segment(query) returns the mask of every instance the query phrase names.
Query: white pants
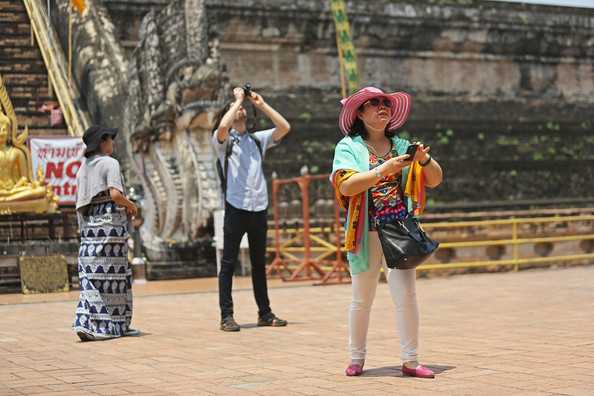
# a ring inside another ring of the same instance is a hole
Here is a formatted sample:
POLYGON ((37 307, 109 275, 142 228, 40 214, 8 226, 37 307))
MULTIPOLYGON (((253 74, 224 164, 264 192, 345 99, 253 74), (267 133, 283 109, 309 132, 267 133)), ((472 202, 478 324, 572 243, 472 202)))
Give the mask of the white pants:
POLYGON ((365 359, 366 353, 366 340, 368 331, 371 307, 375 296, 380 270, 383 265, 389 287, 390 293, 395 305, 397 325, 397 330, 400 337, 400 345, 402 362, 417 360, 419 317, 415 288, 416 276, 416 269, 404 270, 390 269, 386 266, 377 232, 371 231, 369 235, 369 270, 352 276, 352 301, 349 314, 349 347, 351 359, 365 359))

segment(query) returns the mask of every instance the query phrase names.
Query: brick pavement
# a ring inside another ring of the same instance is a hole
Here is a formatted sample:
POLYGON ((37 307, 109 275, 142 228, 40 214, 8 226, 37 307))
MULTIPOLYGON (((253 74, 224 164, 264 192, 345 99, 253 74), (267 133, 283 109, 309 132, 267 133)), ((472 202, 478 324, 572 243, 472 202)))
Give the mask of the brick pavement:
POLYGON ((246 289, 235 292, 236 319, 245 326, 240 333, 224 333, 218 330, 217 294, 213 291, 214 281, 204 281, 203 293, 175 293, 188 291, 178 283, 161 283, 154 293, 141 292, 135 300, 134 325, 146 333, 140 337, 81 344, 69 327, 74 313, 73 293, 62 296, 64 300, 13 304, 14 296, 0 296, 0 323, 0 395, 212 395, 395 395, 594 395, 594 267, 537 270, 515 273, 481 274, 418 280, 418 292, 421 309, 421 358, 439 373, 435 380, 403 378, 398 367, 398 343, 395 333, 393 308, 385 284, 380 285, 373 311, 365 376, 347 379, 342 373, 346 363, 346 322, 350 285, 321 287, 306 286, 271 288, 273 310, 291 322, 288 328, 257 328, 252 293, 246 289))

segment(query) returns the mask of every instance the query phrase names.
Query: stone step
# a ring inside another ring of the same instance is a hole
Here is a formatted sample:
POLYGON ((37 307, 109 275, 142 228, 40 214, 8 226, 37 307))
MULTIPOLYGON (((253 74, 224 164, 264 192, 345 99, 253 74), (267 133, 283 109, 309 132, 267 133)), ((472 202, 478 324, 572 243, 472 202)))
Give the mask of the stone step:
POLYGON ((36 126, 46 128, 51 128, 50 123, 50 115, 45 113, 39 112, 19 112, 15 110, 18 118, 19 125, 23 127, 27 124, 30 128, 36 126))
POLYGON ((26 12, 26 9, 22 1, 23 0, 0 0, 0 10, 2 10, 2 12, 9 12, 7 11, 16 12, 26 12))
MULTIPOLYGON (((40 100, 45 99, 49 97, 49 91, 48 82, 44 83, 46 84, 27 85, 5 84, 10 95, 11 95, 11 99, 31 99, 40 100)), ((46 78, 48 76, 43 76, 46 78)))
POLYGON ((47 75, 47 71, 44 62, 41 60, 31 60, 16 62, 13 60, 4 59, 0 59, 0 72, 3 76, 7 74, 13 73, 26 74, 38 74, 47 75))
POLYGON ((29 137, 33 137, 64 136, 68 136, 68 132, 66 128, 53 128, 47 127, 43 128, 39 127, 40 128, 34 128, 30 126, 29 129, 29 137))
POLYGON ((0 9, 0 22, 7 22, 18 23, 29 22, 29 20, 28 16, 26 12, 13 12, 7 11, 3 9, 0 9))
POLYGON ((35 73, 20 73, 10 72, 3 75, 3 79, 6 86, 22 86, 33 87, 46 86, 48 82, 47 74, 35 73))
POLYGON ((18 23, 10 22, 0 22, 0 31, 5 35, 26 35, 30 36, 31 29, 29 23, 22 22, 18 23))
POLYGON ((20 118, 29 122, 33 121, 36 124, 45 117, 49 118, 49 114, 43 111, 39 111, 39 107, 44 103, 41 101, 33 103, 31 107, 14 107, 17 114, 20 118), (39 105, 36 104, 39 103, 39 105))
POLYGON ((32 125, 45 127, 50 126, 50 115, 46 113, 37 111, 33 111, 27 108, 15 108, 15 112, 17 115, 19 121, 19 125, 27 125, 32 126, 32 125))
POLYGON ((41 53, 37 47, 32 47, 28 46, 24 47, 0 47, 0 59, 5 60, 11 60, 17 62, 17 61, 36 60, 42 59, 41 53))
POLYGON ((48 113, 38 111, 39 107, 44 103, 43 101, 33 103, 30 107, 20 107, 15 106, 14 108, 18 118, 20 120, 19 123, 25 125, 49 125, 49 117, 50 117, 48 113))
MULTIPOLYGON (((31 92, 48 87, 48 78, 47 74, 41 73, 26 73, 22 74, 4 73, 2 75, 5 85, 10 92, 16 91, 21 92, 31 92)), ((37 96, 40 93, 36 92, 37 96)))
POLYGON ((11 99, 20 98, 34 99, 39 98, 46 98, 50 97, 49 92, 47 85, 45 86, 34 87, 28 86, 7 86, 7 89, 11 98, 11 99))
POLYGON ((38 96, 33 98, 29 97, 11 97, 12 104, 15 109, 21 109, 24 111, 38 111, 39 107, 44 103, 50 101, 56 101, 56 99, 48 96, 38 96))
POLYGON ((39 131, 34 133, 38 135, 48 134, 55 135, 57 130, 62 131, 62 130, 67 131, 65 124, 63 123, 55 127, 51 126, 50 119, 49 115, 44 113, 37 113, 39 114, 34 116, 26 115, 24 117, 25 112, 20 112, 17 110, 15 110, 17 115, 19 128, 23 130, 26 125, 30 131, 39 131))
POLYGON ((36 42, 31 46, 31 39, 30 34, 24 33, 26 34, 9 34, 11 35, 3 34, 0 38, 0 47, 9 47, 7 48, 16 47, 20 48, 23 47, 36 47, 36 42))

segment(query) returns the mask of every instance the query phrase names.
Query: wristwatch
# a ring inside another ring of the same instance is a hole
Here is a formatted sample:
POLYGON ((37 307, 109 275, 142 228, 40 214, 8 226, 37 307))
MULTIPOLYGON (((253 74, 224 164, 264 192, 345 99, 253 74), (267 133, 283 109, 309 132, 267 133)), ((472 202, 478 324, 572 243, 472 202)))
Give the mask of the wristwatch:
POLYGON ((432 158, 429 154, 428 157, 424 162, 419 162, 419 164, 421 167, 425 167, 426 166, 431 162, 432 158))

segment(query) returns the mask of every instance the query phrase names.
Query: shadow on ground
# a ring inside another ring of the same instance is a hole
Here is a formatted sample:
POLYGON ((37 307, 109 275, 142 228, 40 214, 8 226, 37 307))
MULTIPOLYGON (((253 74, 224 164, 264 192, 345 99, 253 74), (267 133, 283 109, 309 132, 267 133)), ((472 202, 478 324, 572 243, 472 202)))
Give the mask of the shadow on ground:
MULTIPOLYGON (((402 372, 400 366, 388 366, 382 367, 369 369, 364 371, 362 375, 369 377, 405 377, 402 372)), ((456 368, 455 366, 441 365, 436 365, 426 364, 425 366, 432 370, 436 375, 438 375, 446 371, 451 370, 456 368)))
POLYGON ((135 338, 143 337, 147 336, 151 336, 152 334, 148 332, 140 331, 139 333, 135 335, 125 336, 106 338, 99 338, 91 340, 82 340, 77 336, 76 340, 80 343, 106 342, 112 341, 113 342, 124 339, 135 338))
POLYGON ((302 324, 304 322, 290 321, 287 326, 258 326, 257 323, 246 323, 240 324, 240 328, 243 329, 266 328, 285 328, 288 326, 294 326, 302 324))

